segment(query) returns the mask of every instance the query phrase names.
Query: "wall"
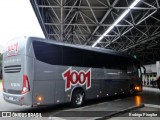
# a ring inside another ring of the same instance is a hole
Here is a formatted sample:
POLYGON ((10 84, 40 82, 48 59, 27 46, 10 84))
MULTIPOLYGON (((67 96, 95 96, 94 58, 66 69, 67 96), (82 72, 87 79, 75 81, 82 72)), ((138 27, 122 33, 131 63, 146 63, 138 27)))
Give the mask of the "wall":
POLYGON ((150 73, 157 72, 156 68, 156 64, 149 64, 151 65, 147 65, 143 66, 146 68, 146 73, 150 73))

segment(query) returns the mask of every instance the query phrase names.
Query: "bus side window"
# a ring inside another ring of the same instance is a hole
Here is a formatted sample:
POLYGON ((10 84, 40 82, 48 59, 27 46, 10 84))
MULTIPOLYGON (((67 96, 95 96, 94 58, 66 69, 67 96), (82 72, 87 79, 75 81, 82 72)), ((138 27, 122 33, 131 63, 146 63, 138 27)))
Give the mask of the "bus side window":
POLYGON ((57 45, 47 43, 38 41, 33 41, 33 46, 36 59, 38 59, 38 60, 43 62, 46 63, 54 65, 61 65, 62 63, 62 47, 57 45))
POLYGON ((63 49, 63 65, 76 66, 84 66, 83 59, 83 50, 76 48, 75 48, 64 46, 63 49))

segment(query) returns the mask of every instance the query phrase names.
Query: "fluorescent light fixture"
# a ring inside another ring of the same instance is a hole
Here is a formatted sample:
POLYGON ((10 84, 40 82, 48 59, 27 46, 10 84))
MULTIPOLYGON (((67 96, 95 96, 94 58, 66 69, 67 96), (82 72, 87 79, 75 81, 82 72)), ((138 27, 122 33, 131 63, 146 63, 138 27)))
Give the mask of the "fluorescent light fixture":
POLYGON ((136 4, 141 0, 135 0, 129 7, 117 20, 104 32, 101 37, 97 39, 97 41, 91 46, 94 47, 98 44, 96 43, 98 43, 102 40, 104 36, 108 34, 114 27, 115 26, 128 14, 130 10, 136 6, 136 4))

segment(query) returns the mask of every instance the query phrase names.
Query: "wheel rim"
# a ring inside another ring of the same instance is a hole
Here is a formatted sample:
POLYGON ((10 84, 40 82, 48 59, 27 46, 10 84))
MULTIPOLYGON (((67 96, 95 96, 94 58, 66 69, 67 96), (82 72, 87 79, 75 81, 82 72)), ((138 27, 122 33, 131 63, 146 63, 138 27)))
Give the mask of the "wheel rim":
POLYGON ((77 105, 81 105, 83 101, 83 94, 78 93, 77 95, 76 93, 76 97, 75 102, 77 105))
POLYGON ((133 88, 130 89, 130 94, 133 94, 134 92, 133 88))

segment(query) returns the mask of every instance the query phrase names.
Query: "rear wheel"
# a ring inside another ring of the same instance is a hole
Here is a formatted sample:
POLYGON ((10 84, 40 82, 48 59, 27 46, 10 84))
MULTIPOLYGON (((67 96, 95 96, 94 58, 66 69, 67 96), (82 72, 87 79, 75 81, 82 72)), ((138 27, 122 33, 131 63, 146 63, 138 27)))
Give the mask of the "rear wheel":
POLYGON ((75 90, 73 93, 71 103, 73 107, 79 107, 83 105, 84 101, 84 92, 81 90, 75 90))

